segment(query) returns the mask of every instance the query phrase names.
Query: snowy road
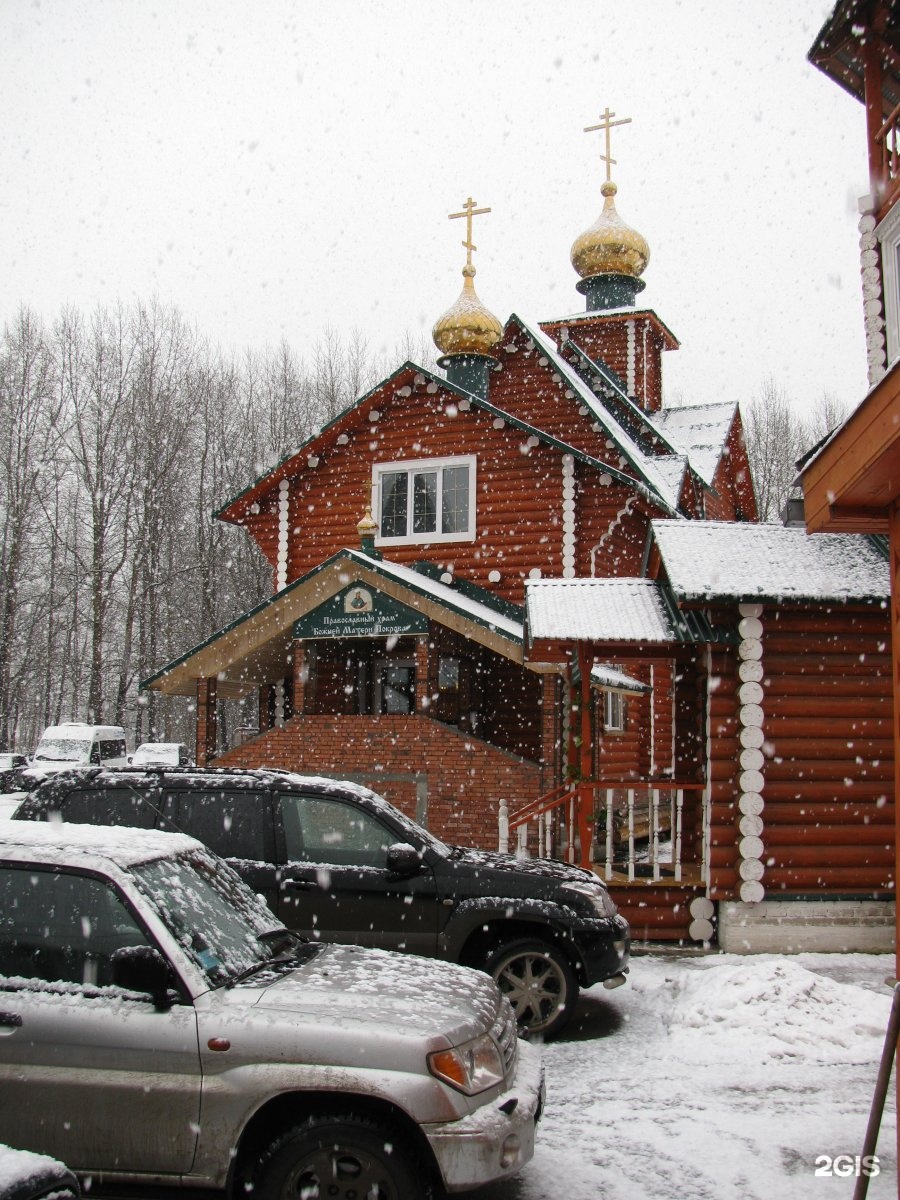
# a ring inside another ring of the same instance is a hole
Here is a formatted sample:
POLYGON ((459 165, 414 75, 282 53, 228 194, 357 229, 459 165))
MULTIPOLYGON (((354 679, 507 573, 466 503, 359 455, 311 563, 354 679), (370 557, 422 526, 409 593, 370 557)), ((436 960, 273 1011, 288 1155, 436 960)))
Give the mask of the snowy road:
MULTIPOLYGON (((641 957, 634 960, 630 984, 610 994, 597 987, 584 996, 567 1039, 544 1049, 549 1098, 534 1160, 516 1180, 466 1195, 473 1200, 752 1200, 797 1200, 853 1196, 854 1178, 815 1175, 818 1156, 860 1155, 890 1004, 890 990, 882 983, 894 970, 891 956, 805 955, 794 957, 720 955, 700 958, 641 957)), ((870 1179, 870 1200, 897 1197, 893 1083, 879 1145, 880 1174, 870 1179)))

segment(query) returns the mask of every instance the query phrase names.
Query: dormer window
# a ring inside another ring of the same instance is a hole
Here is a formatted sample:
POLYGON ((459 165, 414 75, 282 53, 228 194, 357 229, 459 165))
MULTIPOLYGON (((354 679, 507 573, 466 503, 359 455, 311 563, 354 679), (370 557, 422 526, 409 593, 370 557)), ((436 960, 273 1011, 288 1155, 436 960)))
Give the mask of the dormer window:
POLYGON ((475 490, 476 460, 474 455, 456 458, 428 459, 373 465, 373 508, 378 514, 379 532, 375 544, 425 543, 475 540, 475 490))

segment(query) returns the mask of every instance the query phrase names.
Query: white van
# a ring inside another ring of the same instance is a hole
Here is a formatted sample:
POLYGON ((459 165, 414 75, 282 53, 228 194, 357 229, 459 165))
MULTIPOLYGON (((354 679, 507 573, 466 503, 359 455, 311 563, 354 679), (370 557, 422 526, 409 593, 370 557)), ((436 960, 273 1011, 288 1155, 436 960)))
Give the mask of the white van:
POLYGON ((89 765, 124 766, 128 764, 125 732, 123 727, 95 725, 78 722, 69 722, 47 728, 42 734, 29 766, 22 774, 26 787, 33 787, 51 775, 70 768, 89 765))
POLYGON ((182 766, 193 765, 187 747, 180 743, 150 742, 139 745, 130 759, 130 765, 136 767, 142 767, 150 765, 182 766))

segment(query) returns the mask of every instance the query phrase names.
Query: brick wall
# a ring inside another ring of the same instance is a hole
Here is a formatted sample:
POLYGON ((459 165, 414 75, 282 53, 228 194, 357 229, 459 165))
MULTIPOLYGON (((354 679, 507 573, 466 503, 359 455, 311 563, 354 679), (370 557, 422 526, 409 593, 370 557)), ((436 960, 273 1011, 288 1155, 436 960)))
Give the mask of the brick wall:
POLYGON ((497 815, 501 796, 513 810, 540 795, 540 765, 520 759, 458 730, 423 716, 305 716, 292 718, 282 729, 272 729, 247 743, 223 753, 214 761, 217 767, 273 767, 352 778, 373 788, 410 816, 421 819, 424 800, 425 823, 432 832, 449 842, 496 850, 498 838, 497 815))

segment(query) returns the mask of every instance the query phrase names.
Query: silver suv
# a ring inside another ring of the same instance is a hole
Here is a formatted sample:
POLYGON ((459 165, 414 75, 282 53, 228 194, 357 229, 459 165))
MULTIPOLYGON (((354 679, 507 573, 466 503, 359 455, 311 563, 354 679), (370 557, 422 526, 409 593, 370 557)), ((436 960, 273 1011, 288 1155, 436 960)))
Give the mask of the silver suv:
POLYGON ((221 1188, 237 1198, 368 1197, 374 1200, 420 1200, 441 1186, 452 1193, 516 1172, 530 1157, 544 1092, 538 1050, 518 1040, 511 1007, 488 976, 455 965, 373 950, 306 941, 281 927, 266 907, 221 860, 188 836, 121 828, 24 823, 4 826, 0 844, 0 1141, 60 1158, 81 1174, 158 1184, 221 1188))

